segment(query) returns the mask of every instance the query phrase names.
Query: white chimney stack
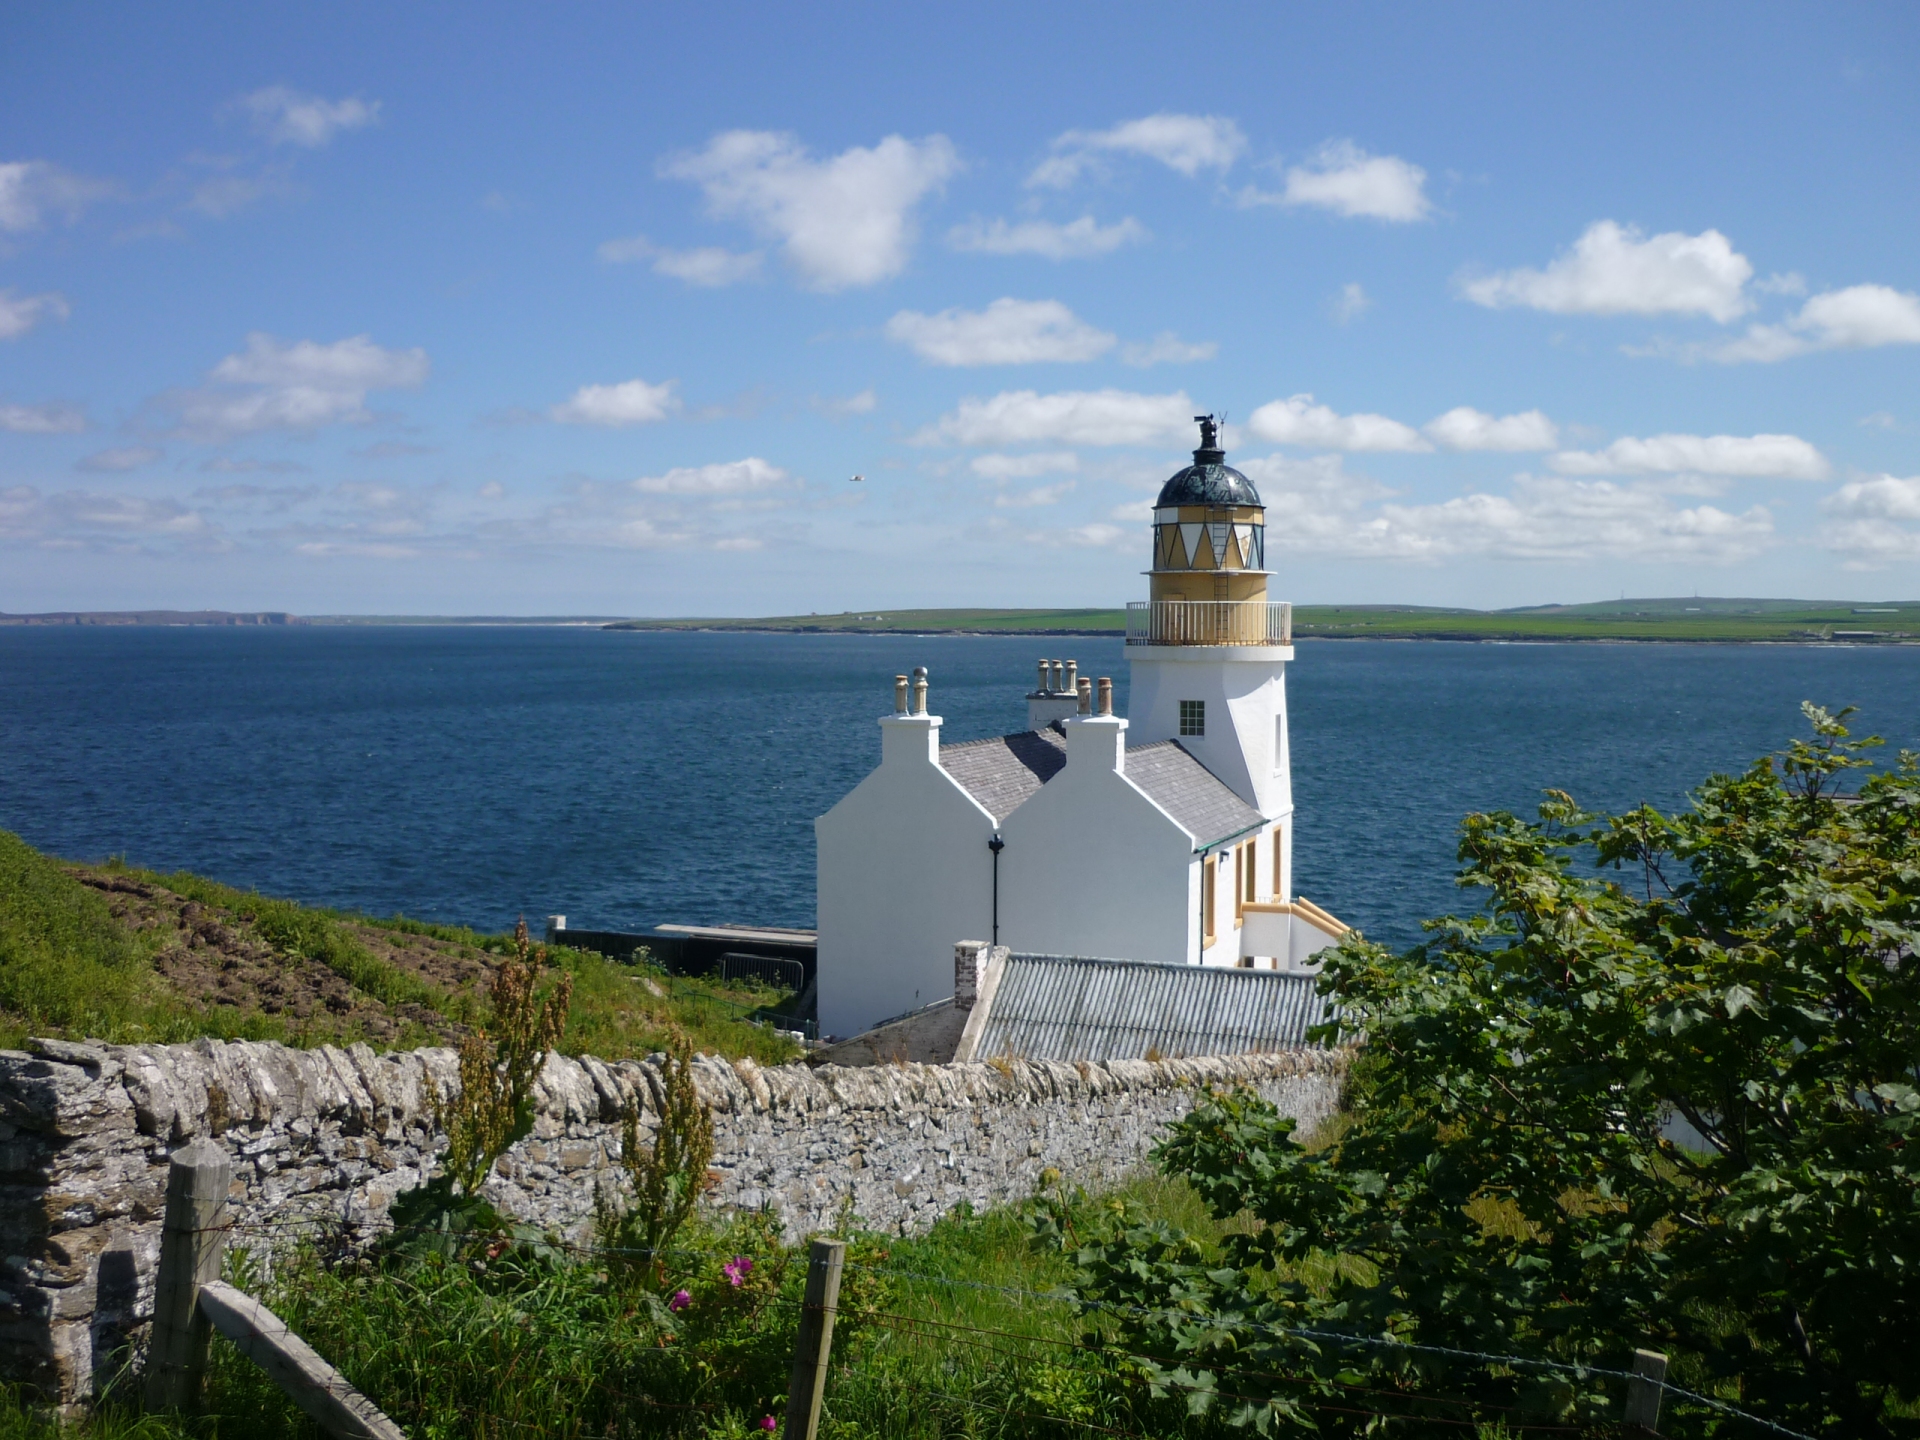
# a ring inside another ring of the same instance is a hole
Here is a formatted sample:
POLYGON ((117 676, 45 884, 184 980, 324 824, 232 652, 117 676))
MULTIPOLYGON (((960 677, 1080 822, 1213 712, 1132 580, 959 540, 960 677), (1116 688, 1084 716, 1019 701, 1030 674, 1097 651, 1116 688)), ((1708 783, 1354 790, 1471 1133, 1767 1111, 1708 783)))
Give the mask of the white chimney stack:
POLYGON ((1069 718, 1077 712, 1077 696, 1065 679, 1077 672, 1077 662, 1043 659, 1038 662, 1039 687, 1028 695, 1028 730, 1043 730, 1055 722, 1069 718))

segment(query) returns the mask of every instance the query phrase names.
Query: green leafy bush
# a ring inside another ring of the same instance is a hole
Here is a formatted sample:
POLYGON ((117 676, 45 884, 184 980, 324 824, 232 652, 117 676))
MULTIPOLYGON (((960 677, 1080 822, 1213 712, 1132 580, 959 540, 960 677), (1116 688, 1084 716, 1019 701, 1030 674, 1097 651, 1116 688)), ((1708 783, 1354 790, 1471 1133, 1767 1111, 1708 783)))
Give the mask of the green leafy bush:
MULTIPOLYGON (((1848 796, 1834 784, 1867 760, 1839 718, 1807 706, 1815 738, 1702 787, 1687 812, 1596 818, 1551 791, 1535 825, 1506 814, 1469 815, 1461 830, 1462 884, 1489 892, 1484 914, 1433 923, 1429 942, 1402 955, 1353 937, 1330 957, 1321 986, 1342 1007, 1338 1030, 1367 1042, 1350 1088, 1350 1126, 1323 1149, 1304 1148, 1271 1106, 1243 1094, 1210 1098, 1160 1146, 1158 1164, 1194 1184, 1217 1217, 1246 1217, 1214 1263, 1170 1226, 1122 1221, 1075 1247, 1083 1301, 1127 1304, 1122 1332, 1163 1389, 1184 1377, 1198 1406, 1217 1391, 1235 1424, 1291 1426, 1355 1383, 1389 1396, 1372 1407, 1437 1418, 1510 1413, 1592 1426, 1619 1415, 1618 1381, 1538 1366, 1474 1362, 1438 1348, 1625 1369, 1636 1346, 1670 1353, 1676 1382, 1811 1434, 1863 1437, 1920 1434, 1920 1166, 1913 1141, 1920 1112, 1920 767, 1909 753, 1848 796)), ((1735 1422, 1683 1399, 1668 1406, 1694 1434, 1735 1422)), ((1358 1430, 1365 1421, 1314 1412, 1321 1429, 1358 1430)))

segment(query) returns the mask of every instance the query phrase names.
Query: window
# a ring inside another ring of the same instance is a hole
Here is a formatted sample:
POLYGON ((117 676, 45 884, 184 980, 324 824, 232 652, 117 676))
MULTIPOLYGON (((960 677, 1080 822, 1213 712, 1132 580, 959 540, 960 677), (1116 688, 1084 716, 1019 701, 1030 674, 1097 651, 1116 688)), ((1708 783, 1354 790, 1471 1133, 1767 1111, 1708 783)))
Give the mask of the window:
POLYGON ((1283 901, 1287 898, 1285 889, 1283 867, 1284 862, 1282 830, 1278 826, 1272 831, 1273 875, 1273 896, 1276 901, 1283 901))
POLYGON ((1285 715, 1277 715, 1275 719, 1272 765, 1274 773, 1279 774, 1285 769, 1286 755, 1285 715))
POLYGON ((1183 736, 1203 737, 1205 733, 1205 702, 1201 700, 1179 700, 1179 733, 1183 736))
POLYGON ((1241 920, 1246 871, 1248 862, 1246 846, 1235 846, 1235 919, 1237 924, 1241 920))
POLYGON ((1257 838, 1248 841, 1245 846, 1244 885, 1242 897, 1244 902, 1253 903, 1257 901, 1257 877, 1256 864, 1258 843, 1257 838))
POLYGON ((1202 933, 1203 948, 1210 946, 1214 943, 1216 933, 1215 918, 1215 890, 1217 882, 1217 859, 1209 855, 1203 862, 1201 891, 1202 933))

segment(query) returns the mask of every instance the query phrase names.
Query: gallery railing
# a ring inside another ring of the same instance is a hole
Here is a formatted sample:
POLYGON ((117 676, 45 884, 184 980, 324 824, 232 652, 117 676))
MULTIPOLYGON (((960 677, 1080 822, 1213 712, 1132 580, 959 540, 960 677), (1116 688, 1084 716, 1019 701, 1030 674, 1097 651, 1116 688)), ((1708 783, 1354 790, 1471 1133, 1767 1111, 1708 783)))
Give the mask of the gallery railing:
POLYGON ((1128 603, 1126 644, 1132 645, 1204 645, 1283 646, 1292 645, 1290 602, 1193 600, 1128 603))

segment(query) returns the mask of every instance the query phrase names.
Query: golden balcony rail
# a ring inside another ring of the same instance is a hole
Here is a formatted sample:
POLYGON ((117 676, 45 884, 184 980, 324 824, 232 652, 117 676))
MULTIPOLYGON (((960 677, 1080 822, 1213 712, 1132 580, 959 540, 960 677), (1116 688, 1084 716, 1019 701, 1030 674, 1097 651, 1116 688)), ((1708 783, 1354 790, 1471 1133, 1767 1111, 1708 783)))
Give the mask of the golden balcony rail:
POLYGON ((1291 603, 1259 600, 1229 601, 1214 600, 1130 602, 1127 606, 1127 645, 1190 645, 1291 646, 1291 603))

